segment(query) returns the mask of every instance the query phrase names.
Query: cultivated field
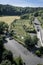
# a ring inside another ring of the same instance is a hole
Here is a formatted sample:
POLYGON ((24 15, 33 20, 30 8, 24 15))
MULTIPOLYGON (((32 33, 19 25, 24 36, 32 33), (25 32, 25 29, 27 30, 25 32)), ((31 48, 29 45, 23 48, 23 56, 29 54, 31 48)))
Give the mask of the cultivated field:
POLYGON ((16 19, 20 19, 20 16, 2 16, 1 18, 0 16, 0 21, 1 21, 5 22, 9 24, 15 20, 16 19))

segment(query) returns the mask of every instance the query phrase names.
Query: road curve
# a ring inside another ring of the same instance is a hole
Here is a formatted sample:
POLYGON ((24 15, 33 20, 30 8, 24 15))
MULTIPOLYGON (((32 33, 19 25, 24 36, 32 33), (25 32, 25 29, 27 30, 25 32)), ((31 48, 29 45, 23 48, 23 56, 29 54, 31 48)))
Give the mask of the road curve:
POLYGON ((20 44, 14 40, 9 40, 9 38, 7 38, 7 40, 8 42, 4 44, 4 47, 8 50, 9 50, 13 53, 13 57, 16 57, 21 56, 23 60, 26 64, 27 65, 36 65, 40 63, 41 64, 43 64, 43 58, 40 58, 36 56, 33 54, 31 54, 33 53, 29 51, 24 47, 20 44))
POLYGON ((39 39, 41 44, 40 44, 43 48, 43 30, 40 24, 40 23, 36 17, 35 20, 33 22, 34 25, 37 32, 37 36, 39 39), (39 29, 39 31, 37 31, 38 27, 39 29))

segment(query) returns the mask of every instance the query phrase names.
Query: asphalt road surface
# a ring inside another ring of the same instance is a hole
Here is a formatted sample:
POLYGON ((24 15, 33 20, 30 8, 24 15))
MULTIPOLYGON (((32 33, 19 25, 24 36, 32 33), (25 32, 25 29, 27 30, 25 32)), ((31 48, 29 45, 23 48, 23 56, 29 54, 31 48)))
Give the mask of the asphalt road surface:
MULTIPOLYGON (((43 58, 40 58, 35 55, 24 47, 16 41, 14 40, 9 40, 9 38, 7 38, 7 40, 8 42, 4 44, 4 45, 6 49, 11 51, 13 53, 13 57, 16 57, 21 56, 21 57, 26 64, 27 65, 32 65, 43 64, 43 58)), ((40 25, 39 25, 35 25, 36 30, 37 28, 37 26, 40 28, 41 34, 42 36, 42 29, 40 25)), ((38 22, 40 24, 38 20, 37 19, 36 17, 33 23, 35 22, 36 24, 38 22)), ((40 32, 37 32, 37 34, 39 37, 40 39, 40 32)))
POLYGON ((33 22, 33 23, 37 32, 37 36, 39 39, 41 44, 39 45, 42 46, 43 46, 43 30, 40 24, 40 23, 36 17, 34 21, 33 22), (38 32, 38 30, 39 30, 39 31, 38 32))
POLYGON ((20 44, 14 40, 9 40, 9 38, 7 38, 7 40, 8 42, 4 44, 4 45, 6 49, 11 51, 13 53, 13 57, 16 57, 21 56, 21 57, 26 64, 27 65, 36 65, 40 63, 41 64, 43 64, 43 58, 40 58, 36 56, 33 54, 31 54, 33 53, 29 51, 24 47, 20 44))

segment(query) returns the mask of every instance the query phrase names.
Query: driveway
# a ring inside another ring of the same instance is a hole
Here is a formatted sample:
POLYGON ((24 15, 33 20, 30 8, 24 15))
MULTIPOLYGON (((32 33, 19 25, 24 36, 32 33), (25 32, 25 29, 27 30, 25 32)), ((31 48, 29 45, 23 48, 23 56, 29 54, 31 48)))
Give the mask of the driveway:
POLYGON ((36 56, 33 54, 31 54, 33 53, 29 51, 24 47, 20 44, 14 40, 9 40, 9 38, 7 38, 7 40, 8 42, 4 44, 4 45, 6 49, 11 51, 13 53, 13 57, 16 57, 21 56, 21 57, 26 64, 27 65, 36 65, 40 63, 41 64, 43 64, 43 58, 40 58, 36 56))

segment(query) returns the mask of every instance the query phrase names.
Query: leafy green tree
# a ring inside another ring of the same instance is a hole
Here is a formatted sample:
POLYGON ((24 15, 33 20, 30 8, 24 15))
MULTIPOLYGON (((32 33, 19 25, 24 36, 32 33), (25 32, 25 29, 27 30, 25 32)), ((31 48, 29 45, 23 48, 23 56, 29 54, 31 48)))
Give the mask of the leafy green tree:
POLYGON ((38 40, 37 36, 30 37, 32 36, 28 35, 25 39, 25 44, 28 46, 32 46, 37 44, 38 40))
POLYGON ((7 24, 4 22, 0 22, 0 34, 1 34, 8 30, 8 24, 7 24))
POLYGON ((40 47, 40 51, 43 56, 43 47, 40 47))
POLYGON ((11 30, 10 33, 11 38, 12 37, 14 33, 14 30, 11 30))
POLYGON ((27 46, 31 45, 31 36, 29 35, 28 36, 27 35, 25 39, 25 43, 27 46))
POLYGON ((32 37, 32 42, 34 45, 38 43, 38 39, 37 36, 33 36, 35 37, 32 37))
POLYGON ((19 58, 19 65, 23 65, 23 62, 20 56, 19 58))
POLYGON ((36 55, 40 57, 41 55, 40 51, 38 49, 35 53, 36 55))
POLYGON ((34 15, 36 18, 38 16, 38 12, 35 12, 34 15))
POLYGON ((23 61, 20 56, 17 58, 16 57, 16 61, 17 65, 23 65, 23 61))
POLYGON ((11 52, 6 50, 3 52, 2 59, 4 60, 8 59, 9 60, 12 62, 13 60, 13 56, 11 52))
POLYGON ((2 60, 2 54, 4 50, 3 42, 3 38, 0 34, 0 63, 2 60))
POLYGON ((41 9, 43 13, 43 8, 42 7, 40 8, 36 8, 32 7, 34 8, 28 7, 23 7, 25 8, 21 7, 17 7, 9 5, 4 5, 0 4, 0 16, 7 15, 11 15, 9 16, 14 15, 21 15, 28 14, 40 11, 41 9))
POLYGON ((25 14, 21 16, 21 19, 29 19, 29 15, 27 14, 25 14))

